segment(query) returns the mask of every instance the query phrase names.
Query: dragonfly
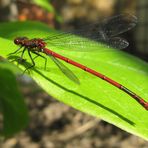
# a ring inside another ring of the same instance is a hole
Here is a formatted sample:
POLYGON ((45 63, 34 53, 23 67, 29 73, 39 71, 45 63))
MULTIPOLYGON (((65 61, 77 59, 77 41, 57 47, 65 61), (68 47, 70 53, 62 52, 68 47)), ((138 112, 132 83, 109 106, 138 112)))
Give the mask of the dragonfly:
POLYGON ((20 58, 22 61, 25 51, 27 51, 32 63, 32 65, 28 67, 25 71, 35 66, 35 62, 34 59, 37 57, 41 57, 45 59, 45 64, 46 66, 47 59, 43 54, 47 55, 48 58, 49 56, 63 73, 64 75, 74 82, 78 84, 80 84, 79 80, 75 74, 67 67, 63 64, 60 60, 64 61, 93 75, 100 78, 114 86, 123 91, 129 95, 133 98, 141 105, 147 110, 148 110, 148 104, 145 100, 129 89, 121 84, 99 72, 92 69, 82 64, 62 55, 57 53, 52 50, 47 48, 47 42, 50 45, 61 48, 70 49, 70 47, 74 47, 82 51, 89 51, 89 47, 96 49, 96 44, 103 44, 101 45, 107 44, 109 48, 110 47, 121 49, 125 48, 130 44, 126 40, 117 36, 133 28, 137 24, 137 20, 136 16, 129 14, 121 14, 106 19, 104 20, 100 23, 98 22, 87 25, 77 30, 72 31, 68 32, 60 32, 59 34, 51 36, 44 38, 36 38, 30 39, 27 37, 17 37, 14 39, 14 43, 19 46, 20 46, 17 50, 10 54, 14 54, 17 53, 21 51, 22 52, 20 58), (34 58, 32 57, 32 53, 36 55, 36 57, 34 58), (88 39, 93 41, 88 43, 88 39), (79 38, 75 37, 78 36, 83 36, 79 38))

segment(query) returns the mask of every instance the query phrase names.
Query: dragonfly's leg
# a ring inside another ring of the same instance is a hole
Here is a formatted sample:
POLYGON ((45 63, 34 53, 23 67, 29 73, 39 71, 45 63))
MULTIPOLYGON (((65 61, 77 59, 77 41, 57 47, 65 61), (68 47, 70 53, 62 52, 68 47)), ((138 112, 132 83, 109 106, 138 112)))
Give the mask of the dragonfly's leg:
POLYGON ((17 53, 22 47, 21 45, 17 50, 9 54, 10 55, 17 53))
POLYGON ((23 73, 24 73, 29 69, 33 68, 35 65, 35 63, 31 55, 30 50, 28 50, 28 54, 31 60, 32 64, 32 65, 26 68, 23 73))
POLYGON ((38 57, 39 56, 43 58, 44 58, 45 62, 44 70, 45 69, 46 71, 47 59, 47 58, 36 52, 32 52, 37 55, 34 59, 38 57))
POLYGON ((13 54, 22 52, 21 57, 20 58, 16 58, 13 60, 11 60, 11 62, 16 61, 18 62, 18 64, 22 62, 23 60, 23 55, 26 49, 24 47, 23 51, 21 51, 19 50, 23 47, 22 46, 20 47, 15 51, 9 54, 8 55, 8 60, 9 58, 12 59, 10 58, 13 54))
POLYGON ((19 59, 18 64, 22 62, 23 60, 23 56, 26 49, 27 48, 24 48, 21 55, 19 59))

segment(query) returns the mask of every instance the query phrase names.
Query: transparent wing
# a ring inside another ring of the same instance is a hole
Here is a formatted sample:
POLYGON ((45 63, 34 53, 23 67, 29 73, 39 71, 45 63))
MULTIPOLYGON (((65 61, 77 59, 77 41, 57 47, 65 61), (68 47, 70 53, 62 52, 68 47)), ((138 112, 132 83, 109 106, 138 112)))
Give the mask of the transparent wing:
POLYGON ((126 32, 134 27, 135 27, 135 26, 137 23, 137 17, 133 15, 127 14, 120 14, 122 15, 118 15, 104 20, 101 24, 102 31, 103 31, 108 38, 116 36, 125 32, 126 32))
POLYGON ((54 57, 50 55, 49 56, 59 68, 63 73, 64 75, 74 82, 78 84, 80 84, 79 80, 73 72, 69 69, 62 63, 57 59, 54 57))
POLYGON ((73 48, 76 50, 78 49, 83 51, 91 49, 96 49, 95 47, 97 44, 101 46, 102 46, 105 44, 112 47, 121 49, 126 47, 128 46, 128 42, 127 41, 123 39, 118 37, 113 39, 112 38, 116 36, 129 30, 135 26, 137 22, 137 18, 135 16, 128 14, 123 14, 119 15, 106 19, 100 23, 99 22, 84 26, 81 29, 68 32, 64 33, 62 32, 56 35, 49 37, 43 40, 47 41, 54 46, 58 46, 62 48, 62 47, 66 49, 73 48), (91 42, 90 43, 90 38, 93 41, 91 42), (90 47, 92 48, 87 48, 90 47))
MULTIPOLYGON (((85 52, 95 50, 97 50, 96 46, 101 48, 106 46, 107 47, 121 49, 125 48, 130 44, 124 39, 119 37, 115 37, 108 39, 107 38, 104 42, 103 40, 99 42, 91 41, 89 39, 83 38, 78 38, 71 36, 71 39, 61 38, 60 43, 59 41, 55 42, 57 41, 51 42, 53 41, 49 42, 48 42, 50 46, 52 45, 54 47, 58 47, 62 50, 67 50, 80 51, 85 52)), ((101 50, 101 51, 106 50, 106 48, 102 48, 101 50)))

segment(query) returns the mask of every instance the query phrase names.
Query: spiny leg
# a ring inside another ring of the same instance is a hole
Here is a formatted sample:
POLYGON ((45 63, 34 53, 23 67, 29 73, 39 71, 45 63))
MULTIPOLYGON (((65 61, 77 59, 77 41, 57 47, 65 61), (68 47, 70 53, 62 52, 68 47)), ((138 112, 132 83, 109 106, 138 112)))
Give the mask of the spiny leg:
POLYGON ((23 60, 23 56, 26 49, 26 46, 23 50, 18 62, 18 64, 22 62, 23 60))
POLYGON ((9 54, 10 55, 12 55, 18 52, 22 47, 21 45, 17 50, 9 54))
MULTIPOLYGON (((19 50, 24 46, 19 47, 16 51, 15 51, 11 53, 8 54, 8 59, 12 59, 12 57, 14 54, 22 52, 22 51, 19 50)), ((12 62, 17 61, 19 65, 19 62, 20 58, 16 58, 13 60, 10 61, 12 62)), ((14 58, 14 57, 13 56, 13 58, 14 58)))
POLYGON ((37 55, 37 56, 32 59, 35 59, 39 56, 43 58, 44 58, 45 62, 44 70, 45 69, 46 71, 47 59, 47 58, 36 52, 31 52, 33 53, 37 55))
POLYGON ((23 50, 24 51, 18 51, 22 48, 19 48, 19 49, 12 53, 10 53, 8 59, 12 59, 10 58, 12 54, 14 54, 18 52, 18 53, 21 52, 22 52, 21 56, 19 58, 17 57, 13 60, 10 62, 16 61, 18 64, 19 66, 19 62, 20 64, 23 60, 23 56, 26 49, 25 47, 23 50))
POLYGON ((29 69, 30 69, 35 66, 35 63, 30 53, 30 50, 28 48, 27 52, 28 50, 28 54, 31 60, 32 64, 32 65, 26 68, 23 73, 24 73, 29 69))

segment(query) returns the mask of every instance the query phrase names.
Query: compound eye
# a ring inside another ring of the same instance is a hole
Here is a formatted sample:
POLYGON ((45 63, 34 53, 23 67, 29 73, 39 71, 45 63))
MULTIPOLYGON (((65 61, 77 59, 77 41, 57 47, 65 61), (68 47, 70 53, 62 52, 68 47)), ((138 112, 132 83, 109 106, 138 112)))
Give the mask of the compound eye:
POLYGON ((15 39, 14 42, 17 46, 19 43, 19 39, 15 39))

